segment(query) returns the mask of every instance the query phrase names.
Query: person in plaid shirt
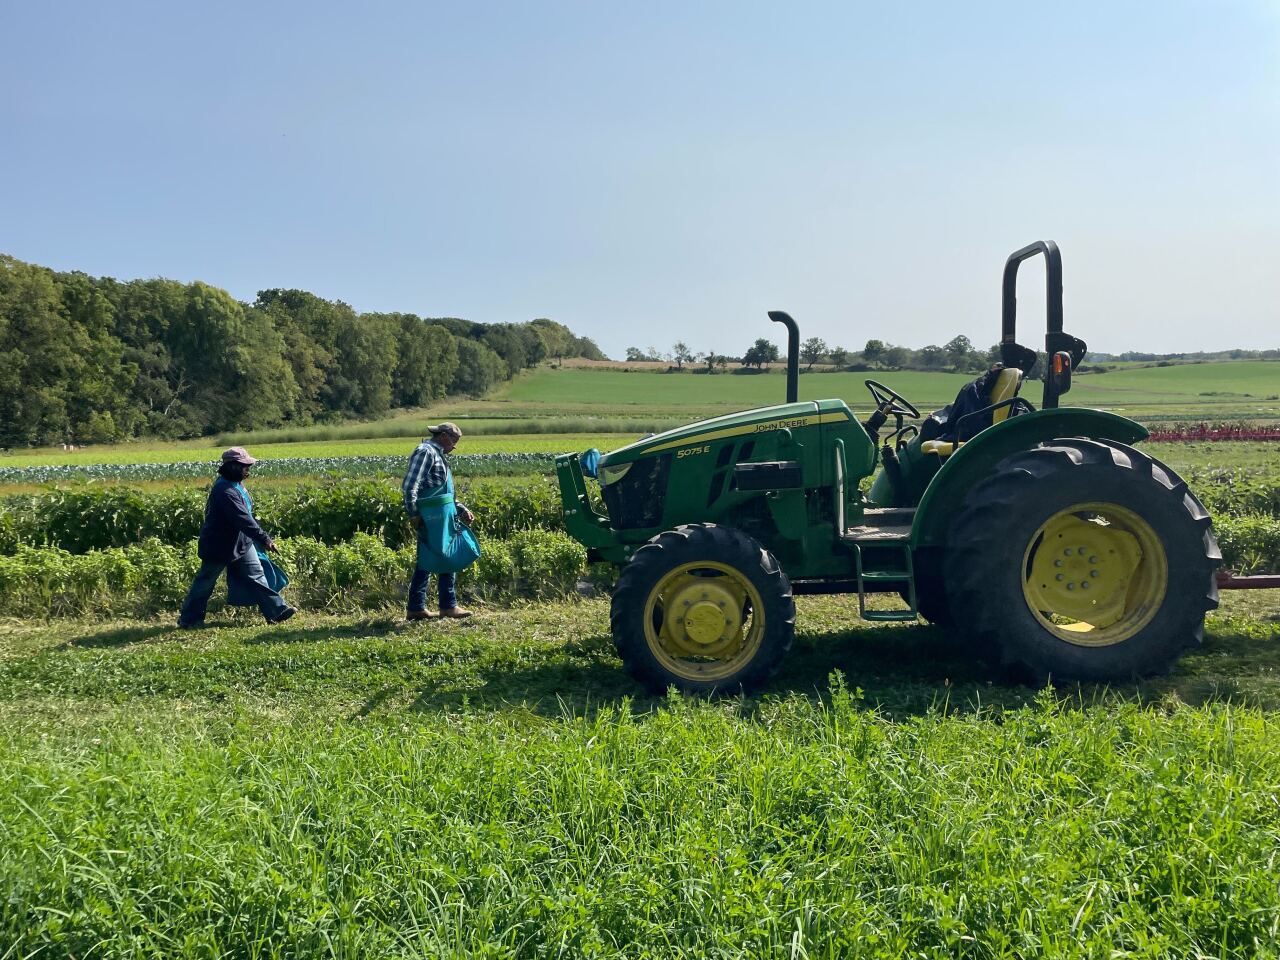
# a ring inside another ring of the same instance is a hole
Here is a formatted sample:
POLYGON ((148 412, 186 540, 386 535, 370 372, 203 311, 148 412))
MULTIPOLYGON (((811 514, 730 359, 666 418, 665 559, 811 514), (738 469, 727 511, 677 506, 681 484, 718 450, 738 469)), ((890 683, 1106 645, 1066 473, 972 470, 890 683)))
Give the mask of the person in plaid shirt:
POLYGON ((452 473, 445 457, 454 450, 463 435, 455 423, 446 422, 427 428, 430 434, 411 454, 402 486, 403 502, 418 536, 419 558, 409 586, 407 619, 424 620, 437 617, 460 618, 470 617, 472 612, 456 605, 455 574, 433 566, 429 559, 423 562, 424 547, 433 531, 431 524, 448 526, 455 511, 467 525, 474 519, 471 511, 453 497, 452 473), (431 572, 438 572, 440 614, 427 611, 426 604, 431 572), (446 508, 442 511, 429 509, 433 506, 446 508))

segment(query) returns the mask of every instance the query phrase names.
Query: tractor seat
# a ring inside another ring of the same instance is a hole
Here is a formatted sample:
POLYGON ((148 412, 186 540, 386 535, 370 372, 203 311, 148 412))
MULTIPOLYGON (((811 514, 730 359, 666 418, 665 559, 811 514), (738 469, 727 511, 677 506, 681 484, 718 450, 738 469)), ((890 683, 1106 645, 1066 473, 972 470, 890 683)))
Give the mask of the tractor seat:
MULTIPOLYGON (((986 397, 988 406, 1003 402, 1017 396, 1021 386, 1023 377, 1022 371, 1015 367, 1000 370, 986 397)), ((964 441, 953 442, 934 439, 922 442, 920 449, 924 453, 946 457, 952 454, 964 441)), ((1007 418, 1012 407, 1006 406, 992 412, 992 424, 1002 422, 1007 418)))
MULTIPOLYGON (((988 404, 996 404, 1009 400, 1018 395, 1022 384, 1023 374, 1020 369, 1014 367, 1001 370, 988 395, 988 404)), ((993 411, 992 417, 993 423, 1003 422, 1008 416, 1012 407, 1008 406, 993 411)))

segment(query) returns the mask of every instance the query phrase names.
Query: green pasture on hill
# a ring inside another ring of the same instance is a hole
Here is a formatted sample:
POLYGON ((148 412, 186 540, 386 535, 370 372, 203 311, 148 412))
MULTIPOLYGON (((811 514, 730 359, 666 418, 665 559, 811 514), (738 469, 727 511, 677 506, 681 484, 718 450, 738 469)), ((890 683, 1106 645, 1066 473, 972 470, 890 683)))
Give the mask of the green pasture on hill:
MULTIPOLYGON (((785 401, 785 377, 779 372, 714 374, 633 372, 610 370, 540 368, 509 383, 498 395, 516 405, 596 402, 602 412, 607 410, 623 414, 628 406, 659 403, 697 408, 719 405, 734 409, 772 405, 785 401)), ((799 395, 802 400, 842 397, 856 408, 867 406, 868 393, 862 382, 869 377, 880 379, 910 399, 926 406, 947 403, 970 377, 959 374, 906 371, 895 373, 810 373, 799 377, 799 395)))
MULTIPOLYGON (((698 407, 723 405, 737 409, 779 403, 784 399, 785 379, 780 371, 746 374, 651 373, 610 370, 540 368, 506 385, 498 395, 516 405, 585 403, 595 401, 601 410, 613 409, 621 413, 627 406, 660 402, 698 407)), ((1066 403, 1115 409, 1121 407, 1175 405, 1190 417, 1196 414, 1185 407, 1203 406, 1211 417, 1215 408, 1245 406, 1256 402, 1260 408, 1280 407, 1280 362, 1232 361, 1144 368, 1078 376, 1066 403)), ((972 377, 960 374, 913 371, 806 373, 799 377, 800 399, 844 398, 855 410, 868 407, 868 395, 863 381, 869 377, 885 383, 924 409, 933 409, 951 401, 960 387, 972 377)), ((1032 402, 1038 401, 1039 383, 1027 383, 1032 402)))

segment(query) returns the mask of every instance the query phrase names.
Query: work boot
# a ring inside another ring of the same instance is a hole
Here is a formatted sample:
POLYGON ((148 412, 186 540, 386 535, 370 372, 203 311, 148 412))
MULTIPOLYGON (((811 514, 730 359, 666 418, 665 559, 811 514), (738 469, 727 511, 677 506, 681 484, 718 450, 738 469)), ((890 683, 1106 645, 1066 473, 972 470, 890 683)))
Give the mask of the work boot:
POLYGON ((288 606, 273 619, 268 620, 268 623, 272 625, 280 624, 289 619, 297 613, 297 607, 288 606))
POLYGON ((459 607, 454 607, 440 610, 440 616, 444 618, 459 619, 464 619, 472 616, 472 611, 459 607))
POLYGON ((419 611, 408 611, 406 617, 407 621, 416 621, 429 620, 438 618, 441 615, 433 611, 421 610, 419 611))

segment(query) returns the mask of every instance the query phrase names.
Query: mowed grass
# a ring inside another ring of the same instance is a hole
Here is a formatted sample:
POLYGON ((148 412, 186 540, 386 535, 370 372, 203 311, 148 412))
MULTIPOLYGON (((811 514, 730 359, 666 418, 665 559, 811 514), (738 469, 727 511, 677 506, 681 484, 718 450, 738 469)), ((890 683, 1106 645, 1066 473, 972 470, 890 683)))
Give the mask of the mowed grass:
MULTIPOLYGON (((584 402, 593 399, 603 407, 622 413, 630 406, 660 402, 692 408, 722 407, 740 409, 778 404, 785 401, 785 376, 778 372, 709 375, 689 373, 671 374, 609 370, 540 368, 507 384, 496 396, 520 406, 535 404, 559 405, 584 402)), ((940 406, 949 401, 970 377, 958 374, 907 371, 878 373, 809 373, 798 379, 799 398, 803 401, 839 397, 859 408, 869 406, 869 395, 862 381, 869 378, 881 380, 923 408, 940 406)))
POLYGON ((1186 656, 1172 676, 1138 685, 1039 692, 1001 685, 932 627, 851 627, 849 598, 801 598, 797 646, 782 676, 759 697, 706 702, 638 696, 611 650, 604 600, 484 612, 472 622, 407 626, 395 615, 324 618, 306 613, 281 629, 242 616, 195 635, 150 622, 98 627, 14 623, 0 638, 0 936, 11 957, 615 956, 1026 956, 1274 956, 1280 913, 1275 867, 1280 834, 1280 675, 1280 608, 1257 596, 1231 596, 1211 622, 1205 648, 1186 656))
MULTIPOLYGON (((665 403, 700 407, 714 405, 737 407, 762 406, 781 402, 785 392, 785 378, 778 370, 760 374, 667 374, 609 370, 540 368, 507 384, 497 396, 516 404, 567 404, 595 399, 614 407, 649 404, 660 398, 665 403)), ((1207 410, 1256 402, 1268 408, 1280 400, 1280 362, 1232 361, 1120 370, 1105 374, 1083 374, 1077 377, 1068 401, 1072 404, 1098 406, 1204 406, 1207 410)), ((866 406, 867 392, 863 382, 868 377, 882 381, 925 410, 949 403, 970 375, 913 371, 870 372, 810 373, 799 377, 799 399, 810 400, 839 397, 856 406, 866 406)), ((1028 383, 1032 401, 1038 401, 1038 383, 1028 383)))

